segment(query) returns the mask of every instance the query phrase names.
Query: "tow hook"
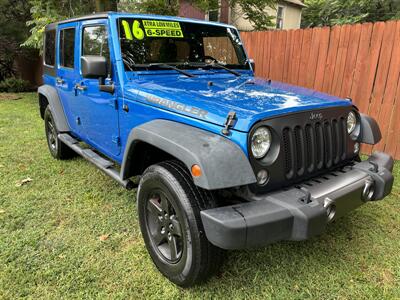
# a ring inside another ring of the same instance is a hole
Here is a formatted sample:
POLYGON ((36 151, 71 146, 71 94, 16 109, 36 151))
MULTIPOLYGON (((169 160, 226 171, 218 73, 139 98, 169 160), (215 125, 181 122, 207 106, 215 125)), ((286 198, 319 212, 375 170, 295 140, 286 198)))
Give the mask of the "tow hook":
POLYGON ((365 183, 364 190, 363 188, 362 198, 364 202, 372 201, 375 191, 374 185, 374 181, 370 179, 367 179, 365 183))
POLYGON ((336 206, 335 201, 327 197, 324 201, 324 207, 326 210, 328 221, 329 223, 333 221, 336 214, 336 206))

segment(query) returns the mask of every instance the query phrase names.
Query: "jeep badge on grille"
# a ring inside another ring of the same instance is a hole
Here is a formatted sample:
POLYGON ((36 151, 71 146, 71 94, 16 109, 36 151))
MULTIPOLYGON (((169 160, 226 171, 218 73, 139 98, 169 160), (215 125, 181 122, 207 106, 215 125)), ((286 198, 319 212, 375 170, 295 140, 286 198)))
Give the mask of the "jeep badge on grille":
POLYGON ((321 113, 315 113, 313 111, 310 115, 310 120, 313 121, 319 121, 323 119, 323 114, 321 113))

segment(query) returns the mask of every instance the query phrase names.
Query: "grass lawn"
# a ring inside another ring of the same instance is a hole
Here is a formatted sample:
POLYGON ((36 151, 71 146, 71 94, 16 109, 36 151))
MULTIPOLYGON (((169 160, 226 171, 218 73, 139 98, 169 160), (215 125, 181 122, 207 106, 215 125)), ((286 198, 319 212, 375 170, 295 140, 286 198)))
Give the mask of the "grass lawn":
MULTIPOLYGON (((0 299, 11 299, 21 297, 58 299, 63 298, 206 298, 288 299, 293 298, 338 299, 400 299, 400 182, 397 181, 392 195, 383 201, 366 205, 331 225, 323 236, 304 242, 283 242, 256 250, 230 252, 220 274, 201 286, 185 290, 176 287, 163 277, 154 267, 142 241, 136 212, 135 191, 128 192, 83 159, 79 157, 69 161, 56 161, 50 156, 45 139, 43 122, 39 115, 36 94, 24 94, 20 100, 0 100, 0 299), (33 179, 21 186, 21 181, 27 178, 33 179)), ((400 165, 396 164, 395 175, 400 178, 400 165)))

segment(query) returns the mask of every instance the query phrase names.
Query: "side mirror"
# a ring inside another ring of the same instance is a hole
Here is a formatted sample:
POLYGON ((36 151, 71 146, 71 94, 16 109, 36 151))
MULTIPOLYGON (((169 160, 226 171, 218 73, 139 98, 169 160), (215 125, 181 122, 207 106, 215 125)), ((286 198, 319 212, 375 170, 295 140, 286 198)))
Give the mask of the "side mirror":
POLYGON ((255 63, 254 59, 249 59, 248 61, 253 71, 254 73, 255 71, 255 63))
POLYGON ((102 91, 113 94, 115 89, 114 83, 110 82, 110 84, 105 84, 105 79, 108 75, 107 70, 108 65, 107 60, 104 56, 81 56, 81 66, 82 76, 85 78, 90 78, 99 79, 99 90, 102 91))
POLYGON ((82 56, 81 59, 81 66, 82 76, 85 78, 98 78, 102 77, 103 78, 107 77, 107 61, 105 57, 103 56, 82 56))

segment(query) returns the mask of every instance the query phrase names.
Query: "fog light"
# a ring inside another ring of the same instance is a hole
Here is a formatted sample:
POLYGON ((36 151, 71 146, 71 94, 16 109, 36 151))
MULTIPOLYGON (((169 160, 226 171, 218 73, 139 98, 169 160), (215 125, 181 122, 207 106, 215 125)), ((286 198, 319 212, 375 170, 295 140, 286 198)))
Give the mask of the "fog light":
POLYGON ((354 146, 354 152, 355 154, 359 153, 360 149, 360 143, 355 143, 354 146))
POLYGON ((268 182, 269 178, 269 174, 267 170, 260 170, 257 174, 257 181, 258 185, 264 185, 268 182))

